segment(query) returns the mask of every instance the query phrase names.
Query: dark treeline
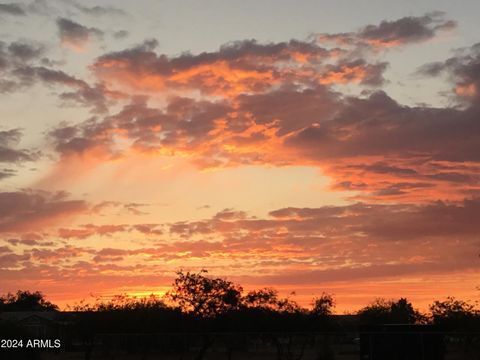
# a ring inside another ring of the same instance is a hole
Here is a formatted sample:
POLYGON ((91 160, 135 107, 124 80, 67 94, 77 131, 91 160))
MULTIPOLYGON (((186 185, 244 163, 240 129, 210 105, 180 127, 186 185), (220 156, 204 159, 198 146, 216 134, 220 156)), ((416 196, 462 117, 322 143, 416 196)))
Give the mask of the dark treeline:
MULTIPOLYGON (((43 334, 34 336, 61 340, 63 354, 82 354, 84 360, 96 358, 115 359, 141 353, 143 358, 176 358, 193 360, 216 359, 222 354, 226 359, 247 358, 252 354, 261 353, 262 358, 282 360, 321 359, 343 359, 340 354, 350 354, 349 358, 371 358, 373 349, 378 352, 374 359, 387 357, 393 360, 418 359, 443 359, 442 353, 460 351, 464 360, 479 351, 480 311, 471 303, 453 298, 432 302, 428 313, 421 313, 406 299, 390 300, 378 299, 352 315, 334 315, 335 302, 332 295, 325 293, 313 300, 310 307, 303 307, 290 298, 281 297, 275 289, 268 288, 246 291, 239 285, 225 279, 209 277, 206 270, 196 273, 179 271, 170 291, 162 297, 153 296, 138 298, 121 295, 108 300, 97 299, 94 303, 81 302, 62 312, 40 292, 20 291, 0 297, 0 339, 32 339, 31 325, 36 326, 37 319, 44 327, 43 334), (426 334, 433 331, 434 335, 426 334)), ((40 359, 40 351, 25 349, 6 349, 10 359, 40 359)))
MULTIPOLYGON (((274 288, 266 288, 246 292, 237 284, 221 278, 208 277, 207 271, 203 270, 197 273, 179 271, 171 289, 164 297, 151 296, 143 298, 136 298, 123 295, 117 296, 107 301, 98 300, 92 304, 82 302, 71 307, 72 312, 76 314, 78 330, 85 334, 102 333, 197 332, 242 332, 309 331, 332 331, 339 330, 338 317, 332 316, 335 305, 334 296, 324 293, 313 300, 310 308, 303 307, 290 298, 282 298, 274 288)), ((420 313, 407 299, 391 300, 378 299, 360 310, 356 314, 356 324, 435 324, 443 331, 480 331, 480 312, 475 306, 468 302, 450 297, 443 301, 436 301, 431 304, 429 313, 420 313)), ((0 297, 0 312, 23 311, 57 311, 58 307, 45 299, 44 295, 39 292, 19 291, 15 293, 0 297)))

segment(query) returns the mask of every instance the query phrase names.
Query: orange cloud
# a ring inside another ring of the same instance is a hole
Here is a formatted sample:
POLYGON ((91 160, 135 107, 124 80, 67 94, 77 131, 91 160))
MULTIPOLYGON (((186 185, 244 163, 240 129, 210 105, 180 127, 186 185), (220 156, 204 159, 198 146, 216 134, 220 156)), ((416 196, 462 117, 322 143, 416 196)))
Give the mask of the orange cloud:
POLYGON ((355 59, 352 63, 338 58, 338 50, 327 50, 312 42, 302 42, 293 40, 287 43, 268 44, 262 45, 250 40, 224 45, 216 52, 194 55, 186 54, 176 57, 156 54, 153 50, 155 44, 147 43, 141 46, 121 52, 107 54, 99 58, 91 67, 95 75, 110 87, 126 88, 137 93, 156 95, 160 93, 175 90, 187 93, 230 98, 240 94, 263 93, 286 83, 297 84, 308 84, 315 80, 320 83, 331 83, 337 79, 344 84, 353 82, 377 85, 381 83, 381 74, 384 69, 384 65, 369 64, 368 61, 355 59), (339 61, 337 71, 329 61, 339 61), (335 73, 339 74, 337 78, 333 77, 335 73))
MULTIPOLYGON (((475 199, 458 205, 438 202, 421 205, 383 205, 362 203, 343 206, 327 206, 319 208, 283 208, 272 211, 268 217, 262 218, 251 217, 245 212, 226 209, 205 220, 180 222, 169 225, 170 235, 167 240, 157 241, 152 247, 124 246, 95 248, 59 245, 53 248, 24 250, 22 254, 7 247, 0 247, 0 272, 8 288, 40 280, 36 286, 62 299, 60 288, 75 289, 75 297, 92 292, 113 293, 132 287, 143 286, 145 290, 168 286, 177 267, 202 268, 208 261, 210 270, 241 280, 242 284, 266 284, 284 289, 294 287, 302 293, 308 289, 332 288, 345 289, 352 283, 379 284, 375 289, 366 290, 356 299, 350 299, 350 306, 362 304, 361 298, 381 294, 388 294, 394 289, 389 285, 397 281, 412 282, 408 287, 402 287, 402 296, 432 301, 456 287, 451 283, 447 289, 431 288, 419 295, 414 278, 433 277, 446 284, 451 274, 459 271, 474 273, 477 267, 477 243, 478 223, 471 220, 480 210, 479 200, 475 199), (232 270, 232 262, 238 264, 232 270)), ((118 225, 89 225, 85 228, 122 231, 118 225)), ((461 291, 471 294, 467 291, 465 283, 461 291)))

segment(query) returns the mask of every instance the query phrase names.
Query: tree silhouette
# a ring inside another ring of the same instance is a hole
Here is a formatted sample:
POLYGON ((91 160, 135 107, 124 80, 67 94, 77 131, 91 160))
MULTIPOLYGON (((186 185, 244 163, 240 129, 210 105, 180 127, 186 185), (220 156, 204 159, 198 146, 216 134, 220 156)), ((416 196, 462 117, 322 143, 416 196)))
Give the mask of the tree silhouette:
POLYGON ((243 304, 247 307, 251 308, 266 309, 270 309, 274 310, 278 309, 279 304, 278 303, 278 291, 272 288, 264 288, 257 290, 253 290, 247 293, 243 299, 243 304))
POLYGON ((207 270, 202 270, 198 273, 194 273, 178 271, 177 276, 173 284, 173 289, 167 293, 167 297, 177 304, 183 312, 190 313, 196 316, 208 318, 214 317, 225 312, 239 308, 241 304, 241 299, 242 288, 229 281, 219 278, 210 278, 206 276, 207 270))
POLYGON ((430 310, 432 317, 432 322, 447 330, 463 330, 478 329, 480 326, 480 311, 476 309, 474 305, 462 300, 459 300, 453 297, 447 297, 447 299, 443 301, 436 301, 430 306, 430 310))
POLYGON ((401 298, 397 301, 389 300, 389 301, 380 298, 376 300, 371 304, 361 309, 358 313, 361 322, 365 324, 413 324, 425 321, 425 316, 413 308, 412 304, 404 298, 401 298))
POLYGON ((24 291, 19 290, 16 294, 8 293, 7 295, 0 297, 0 311, 54 311, 58 310, 58 306, 46 300, 44 296, 41 292, 37 291, 36 292, 24 291))
POLYGON ((335 303, 334 299, 332 295, 326 293, 322 293, 321 297, 315 298, 314 297, 313 303, 313 307, 311 311, 312 314, 318 317, 325 317, 329 316, 333 314, 333 308, 335 307, 335 303))

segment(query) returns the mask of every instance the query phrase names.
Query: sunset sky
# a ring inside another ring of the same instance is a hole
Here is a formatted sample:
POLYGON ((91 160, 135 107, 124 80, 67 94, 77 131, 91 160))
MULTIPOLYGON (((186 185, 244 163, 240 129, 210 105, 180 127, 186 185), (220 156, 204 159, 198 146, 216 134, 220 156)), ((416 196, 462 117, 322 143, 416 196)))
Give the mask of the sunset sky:
POLYGON ((306 306, 316 294, 334 293, 338 312, 354 311, 377 297, 391 298, 406 297, 420 308, 447 296, 480 301, 480 39, 478 31, 479 0, 451 1, 318 0, 288 1, 163 0, 113 1, 36 0, 0 3, 0 294, 23 289, 43 291, 48 299, 63 306, 98 295, 163 293, 170 286, 177 270, 208 270, 211 275, 226 277, 247 289, 272 286, 306 306))

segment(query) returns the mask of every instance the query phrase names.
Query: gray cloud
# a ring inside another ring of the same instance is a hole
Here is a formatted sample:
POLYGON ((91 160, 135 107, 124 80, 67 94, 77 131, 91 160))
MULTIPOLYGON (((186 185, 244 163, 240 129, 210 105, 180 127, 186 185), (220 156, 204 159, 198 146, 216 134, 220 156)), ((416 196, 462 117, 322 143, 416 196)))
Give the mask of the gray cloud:
POLYGON ((116 39, 123 39, 129 36, 129 32, 125 30, 120 30, 113 33, 113 37, 116 39))
POLYGON ((26 62, 37 59, 38 61, 41 57, 45 52, 45 48, 41 45, 31 44, 23 42, 13 42, 9 44, 8 49, 13 58, 17 58, 23 62, 26 62))
POLYGON ((85 14, 97 17, 102 16, 125 16, 126 12, 120 9, 112 7, 97 6, 89 7, 83 6, 79 4, 75 4, 75 7, 85 14))
POLYGON ((16 171, 12 169, 0 169, 0 180, 11 177, 16 175, 16 171))
POLYGON ((19 66, 24 66, 27 64, 36 60, 41 60, 45 52, 45 47, 40 44, 16 41, 9 44, 4 42, 0 41, 0 71, 5 71, 14 69, 19 66))
POLYGON ((78 49, 82 49, 94 38, 102 38, 103 32, 95 27, 89 28, 84 26, 71 20, 64 18, 57 18, 57 25, 60 38, 63 43, 78 49))
POLYGON ((288 144, 304 150, 307 155, 317 159, 326 158, 356 157, 376 155, 427 154, 431 157, 438 160, 459 161, 480 161, 480 155, 479 140, 475 134, 480 134, 480 125, 476 119, 478 114, 476 109, 468 109, 464 111, 452 109, 438 109, 422 107, 407 107, 399 104, 383 92, 375 92, 367 98, 345 98, 337 114, 331 121, 325 122, 320 121, 321 126, 309 126, 288 140, 288 144))
MULTIPOLYGON (((74 91, 60 93, 59 98, 63 100, 90 107, 96 112, 103 113, 107 111, 107 101, 106 94, 108 91, 101 85, 90 86, 87 82, 70 75, 60 70, 56 70, 41 66, 23 66, 15 69, 13 73, 24 84, 32 84, 39 81, 47 85, 60 86, 64 86, 72 89, 74 91)), ((111 92, 113 95, 115 92, 111 92)))
POLYGON ((29 232, 36 229, 42 229, 81 213, 85 213, 88 209, 87 203, 82 200, 72 200, 68 199, 67 194, 61 192, 53 193, 25 190, 26 191, 6 192, 0 192, 0 232, 29 232))
POLYGON ((420 16, 409 16, 394 20, 385 20, 377 25, 367 25, 356 32, 352 32, 333 34, 319 34, 315 37, 321 42, 333 42, 342 46, 351 46, 355 47, 359 50, 366 47, 381 48, 385 48, 399 46, 427 41, 439 35, 440 32, 454 29, 457 25, 455 21, 445 19, 445 13, 437 11, 420 16))
POLYGON ((393 21, 383 21, 378 25, 369 25, 359 31, 358 36, 359 38, 368 42, 373 42, 380 45, 391 45, 420 42, 431 39, 435 36, 438 31, 451 29, 457 26, 454 21, 444 19, 444 13, 440 12, 435 12, 419 17, 406 17, 393 21))
POLYGON ((480 42, 473 45, 469 48, 459 52, 454 56, 444 61, 429 63, 422 66, 418 69, 417 74, 435 77, 440 75, 446 73, 455 86, 454 91, 456 98, 474 106, 478 106, 478 102, 480 98, 480 42))
POLYGON ((4 14, 16 16, 24 16, 27 14, 26 13, 22 6, 18 4, 12 3, 0 3, 0 14, 4 14))
MULTIPOLYGON (((13 129, 4 131, 0 131, 0 162, 11 163, 17 163, 27 161, 32 161, 38 158, 39 154, 22 149, 16 149, 16 145, 18 144, 21 139, 22 135, 21 129, 13 129)), ((7 170, 4 174, 13 174, 11 170, 7 170)))

